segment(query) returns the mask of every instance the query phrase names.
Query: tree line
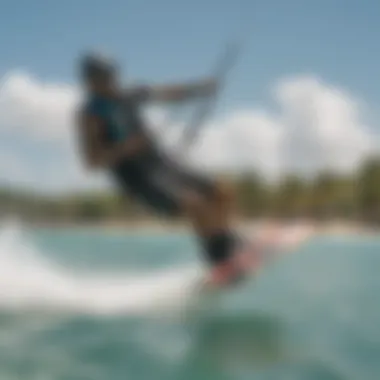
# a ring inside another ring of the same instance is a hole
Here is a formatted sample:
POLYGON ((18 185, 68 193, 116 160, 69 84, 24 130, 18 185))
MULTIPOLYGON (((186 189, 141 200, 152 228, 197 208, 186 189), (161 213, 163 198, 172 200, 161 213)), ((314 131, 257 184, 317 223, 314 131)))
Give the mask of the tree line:
MULTIPOLYGON (((236 195, 236 211, 241 217, 248 218, 270 217, 287 218, 303 217, 321 220, 325 219, 338 218, 357 220, 373 224, 380 224, 380 157, 372 157, 362 164, 358 170, 350 175, 338 175, 327 171, 319 173, 312 178, 305 179, 293 174, 286 176, 276 183, 271 183, 265 180, 256 173, 252 172, 241 173, 232 179, 236 195)), ((0 212, 2 216, 15 215, 29 221, 56 222, 94 222, 128 220, 132 221, 150 218, 149 212, 130 200, 119 196, 113 192, 93 192, 54 196, 48 196, 35 193, 29 190, 3 187, 0 191, 0 212)))

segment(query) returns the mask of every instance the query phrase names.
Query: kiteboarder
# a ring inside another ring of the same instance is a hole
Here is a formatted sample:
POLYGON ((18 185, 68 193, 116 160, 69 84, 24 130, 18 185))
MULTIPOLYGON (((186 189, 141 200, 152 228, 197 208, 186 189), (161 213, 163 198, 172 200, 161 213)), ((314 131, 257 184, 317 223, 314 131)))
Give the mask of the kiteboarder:
POLYGON ((85 100, 80 109, 77 126, 81 153, 86 166, 91 169, 105 169, 111 173, 116 183, 124 193, 148 207, 155 213, 171 216, 183 216, 189 220, 201 245, 204 256, 211 267, 212 274, 227 281, 238 275, 239 271, 235 265, 234 254, 240 241, 231 228, 231 209, 233 198, 231 188, 215 180, 194 172, 182 166, 160 148, 154 136, 150 133, 142 114, 142 107, 153 102, 180 102, 195 98, 206 98, 214 95, 218 90, 218 80, 211 78, 186 84, 157 86, 137 86, 124 88, 121 83, 119 69, 113 60, 94 53, 83 55, 79 64, 80 79, 85 91, 85 100))

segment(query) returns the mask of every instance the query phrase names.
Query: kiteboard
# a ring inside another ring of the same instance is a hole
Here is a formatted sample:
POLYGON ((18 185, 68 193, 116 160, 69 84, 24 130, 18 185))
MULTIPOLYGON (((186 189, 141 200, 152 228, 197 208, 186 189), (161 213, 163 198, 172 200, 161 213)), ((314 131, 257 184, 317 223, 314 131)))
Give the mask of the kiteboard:
POLYGON ((312 236, 313 230, 309 225, 296 226, 292 226, 272 226, 261 231, 252 238, 245 238, 243 242, 229 260, 219 265, 212 268, 206 275, 202 284, 202 288, 206 290, 216 290, 233 287, 240 284, 250 277, 254 277, 264 268, 281 257, 286 253, 297 248, 312 236))

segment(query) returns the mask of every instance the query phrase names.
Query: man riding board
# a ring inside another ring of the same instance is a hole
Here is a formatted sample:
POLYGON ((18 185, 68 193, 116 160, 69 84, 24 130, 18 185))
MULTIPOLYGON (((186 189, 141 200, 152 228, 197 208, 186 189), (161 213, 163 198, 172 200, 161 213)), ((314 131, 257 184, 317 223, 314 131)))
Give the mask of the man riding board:
POLYGON ((232 196, 230 190, 217 182, 182 167, 161 150, 155 140, 149 133, 141 114, 141 107, 151 102, 180 102, 195 98, 212 96, 218 89, 217 82, 212 79, 181 85, 122 88, 114 62, 95 54, 90 54, 83 57, 80 63, 80 77, 86 91, 86 100, 79 113, 78 124, 81 151, 87 167, 91 169, 105 169, 109 171, 122 191, 157 213, 169 216, 184 216, 189 219, 198 238, 206 259, 210 265, 213 278, 218 282, 229 282, 239 277, 241 271, 234 260, 239 241, 230 228, 232 196))

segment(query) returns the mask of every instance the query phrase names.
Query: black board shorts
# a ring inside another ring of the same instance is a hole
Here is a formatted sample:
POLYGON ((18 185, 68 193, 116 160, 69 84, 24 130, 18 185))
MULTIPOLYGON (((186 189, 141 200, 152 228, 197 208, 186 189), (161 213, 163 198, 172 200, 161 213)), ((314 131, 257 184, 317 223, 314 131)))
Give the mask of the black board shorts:
POLYGON ((114 177, 123 192, 137 201, 158 213, 171 216, 177 216, 181 214, 181 202, 184 192, 189 190, 197 192, 202 195, 209 197, 214 193, 215 187, 214 182, 200 174, 179 166, 177 163, 163 157, 156 157, 155 159, 145 160, 126 160, 118 164, 113 170, 114 177))

